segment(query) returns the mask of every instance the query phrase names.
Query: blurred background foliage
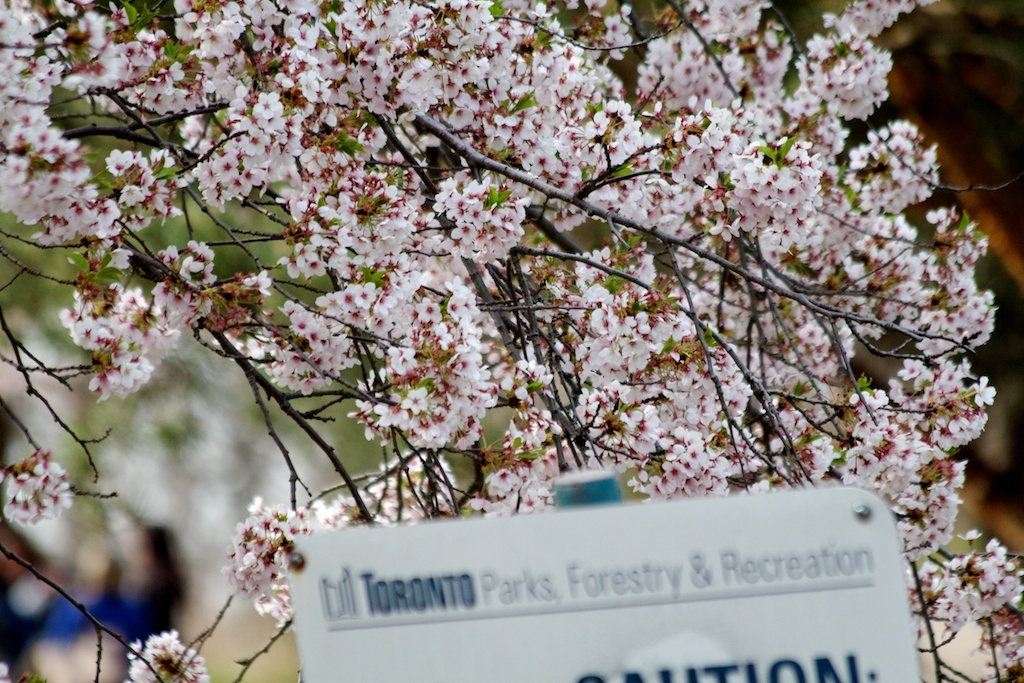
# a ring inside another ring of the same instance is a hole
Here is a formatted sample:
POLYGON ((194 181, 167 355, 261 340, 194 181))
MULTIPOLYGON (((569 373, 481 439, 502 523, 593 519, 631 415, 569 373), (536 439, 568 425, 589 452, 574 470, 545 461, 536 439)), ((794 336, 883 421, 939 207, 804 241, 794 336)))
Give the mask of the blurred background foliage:
MULTIPOLYGON (((944 188, 919 210, 956 203, 972 217, 989 237, 990 252, 977 273, 981 284, 994 292, 998 309, 995 334, 971 362, 976 373, 989 376, 998 393, 985 435, 960 455, 968 459, 966 500, 969 522, 1003 538, 1013 550, 1024 551, 1024 443, 1024 249, 1024 99, 1024 3, 1019 0, 941 0, 902 17, 879 40, 893 53, 889 100, 872 118, 872 124, 896 118, 911 119, 937 148, 944 188)), ((838 12, 845 3, 834 0, 776 0, 773 5, 786 16, 801 39, 821 30, 821 12, 838 12)))
POLYGON ((963 191, 939 191, 931 202, 935 205, 957 201, 990 237, 990 254, 978 274, 982 285, 994 291, 998 308, 995 335, 973 361, 976 373, 988 375, 999 392, 985 435, 964 455, 969 462, 966 497, 969 511, 983 528, 1002 537, 1013 550, 1024 551, 1024 442, 1024 221, 1024 105, 1024 4, 1016 0, 943 0, 905 17, 883 36, 883 42, 893 51, 894 67, 889 78, 891 95, 888 107, 892 114, 914 121, 937 146, 943 184, 957 188, 975 188, 963 191))

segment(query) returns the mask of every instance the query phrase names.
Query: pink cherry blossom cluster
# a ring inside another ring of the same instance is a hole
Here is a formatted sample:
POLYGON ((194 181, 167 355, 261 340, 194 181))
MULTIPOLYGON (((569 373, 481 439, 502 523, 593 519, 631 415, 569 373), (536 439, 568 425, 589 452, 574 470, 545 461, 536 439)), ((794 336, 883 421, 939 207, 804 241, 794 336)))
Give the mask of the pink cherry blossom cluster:
POLYGON ((290 598, 286 581, 288 566, 296 538, 310 535, 318 524, 314 510, 302 507, 293 510, 281 505, 265 506, 258 497, 249 508, 250 517, 237 525, 235 535, 227 549, 228 564, 222 569, 233 591, 253 599, 258 613, 274 616, 282 625, 291 618, 290 598))
POLYGON ((382 375, 390 391, 386 401, 357 400, 353 416, 367 427, 367 436, 377 435, 386 443, 395 429, 407 435, 412 445, 423 448, 439 448, 450 445, 457 449, 467 447, 478 440, 482 432, 482 420, 487 409, 495 404, 496 388, 490 380, 490 372, 484 364, 480 340, 479 312, 472 291, 457 279, 446 284, 445 296, 437 303, 427 301, 417 306, 412 320, 413 324, 407 343, 397 344, 388 349, 382 375))
POLYGON ((778 98, 794 51, 779 24, 765 17, 763 31, 760 25, 765 4, 757 0, 702 0, 687 3, 695 30, 679 30, 679 18, 672 14, 665 14, 659 27, 665 32, 650 43, 647 56, 638 70, 640 95, 663 103, 669 109, 679 109, 695 98, 699 102, 709 101, 724 107, 739 99, 742 91, 749 91, 759 101, 764 97, 770 101, 778 98))
POLYGON ((807 232, 806 225, 815 210, 822 176, 820 155, 806 142, 782 138, 769 146, 753 138, 756 128, 743 112, 718 108, 709 103, 678 121, 666 138, 666 146, 674 152, 667 159, 673 164, 672 179, 679 184, 698 182, 706 187, 702 203, 713 222, 709 222, 709 233, 727 241, 743 232, 763 231, 767 240, 784 252, 795 246, 805 246, 807 232))
MULTIPOLYGON (((340 495, 331 500, 318 499, 310 505, 291 509, 282 505, 266 506, 259 497, 249 507, 250 517, 237 525, 235 535, 227 549, 227 563, 222 569, 234 592, 252 599, 257 613, 273 617, 280 628, 292 620, 293 613, 287 577, 296 539, 321 531, 345 528, 352 524, 368 521, 350 496, 340 495)), ((375 513, 374 522, 380 524, 412 523, 439 514, 452 514, 457 507, 452 492, 452 475, 445 463, 421 461, 417 463, 396 461, 383 466, 363 492, 365 502, 375 513)))
POLYGON ((867 144, 850 150, 848 172, 852 177, 846 182, 860 207, 866 211, 895 214, 904 210, 907 206, 919 203, 930 196, 932 187, 938 182, 935 149, 926 147, 924 139, 913 124, 905 121, 898 121, 878 131, 869 131, 867 144))
POLYGON ((486 183, 475 180, 467 174, 460 174, 443 181, 439 188, 434 207, 438 214, 443 215, 455 225, 441 247, 468 258, 477 258, 488 261, 504 258, 510 248, 519 242, 523 234, 522 224, 525 216, 525 208, 529 201, 528 196, 509 201, 508 196, 514 192, 513 188, 493 187, 486 183))
MULTIPOLYGON (((198 60, 186 50, 176 51, 166 49, 170 41, 168 34, 159 27, 135 31, 135 40, 111 45, 117 56, 109 62, 109 73, 117 76, 117 80, 126 99, 133 103, 145 102, 147 107, 156 114, 169 114, 204 106, 207 102, 202 75, 197 78, 189 78, 200 66, 198 60)), ((132 23, 124 7, 111 10, 111 18, 115 23, 115 30, 132 32, 132 23)))
POLYGON ((838 30, 868 36, 876 36, 883 30, 895 23, 900 14, 909 12, 917 6, 922 6, 930 4, 936 0, 853 0, 838 17, 825 15, 825 24, 835 26, 838 30))
MULTIPOLYGON (((344 327, 333 318, 308 309, 294 302, 287 302, 281 310, 289 318, 292 344, 278 346, 273 350, 276 358, 270 370, 277 383, 289 389, 300 391, 306 395, 333 382, 335 373, 357 364, 350 337, 344 333, 344 327)), ((353 294, 350 287, 348 293, 353 294)))
POLYGON ((133 651, 128 653, 128 682, 133 683, 169 683, 173 681, 184 683, 209 683, 210 677, 207 671, 205 659, 195 650, 181 642, 177 631, 172 630, 149 636, 144 644, 138 641, 132 644, 133 651))
POLYGON ((950 457, 961 446, 976 438, 985 425, 984 406, 993 400, 994 392, 984 377, 972 386, 968 364, 953 365, 943 361, 938 368, 931 368, 920 362, 908 361, 899 375, 901 382, 893 381, 889 391, 862 391, 850 396, 851 405, 865 417, 852 435, 857 444, 846 452, 844 482, 876 490, 891 502, 896 512, 906 554, 912 558, 924 557, 952 538, 953 526, 961 500, 959 492, 964 480, 965 463, 950 457), (904 410, 935 413, 933 421, 922 422, 907 418, 912 414, 895 409, 897 405, 904 410))
POLYGON ((7 519, 18 524, 31 525, 43 520, 57 518, 65 510, 71 507, 74 495, 67 471, 60 464, 53 462, 51 452, 38 451, 21 461, 8 466, 0 471, 0 483, 6 483, 6 493, 4 507, 4 514, 7 519))
POLYGON ((892 66, 891 55, 875 46, 869 40, 852 35, 835 34, 828 36, 816 36, 808 43, 806 57, 799 61, 798 66, 803 73, 801 79, 810 97, 827 105, 844 119, 866 119, 887 96, 887 75, 892 66))
POLYGON ((124 228, 135 231, 143 229, 156 218, 164 219, 180 215, 182 211, 173 205, 177 191, 185 183, 177 176, 174 160, 166 150, 152 150, 148 158, 137 152, 113 150, 107 158, 106 169, 109 174, 107 181, 112 191, 116 193, 124 228))
POLYGON ((236 527, 235 535, 228 549, 229 564, 224 570, 229 582, 237 592, 255 598, 270 593, 286 571, 290 553, 293 549, 295 538, 312 534, 315 518, 307 508, 292 510, 280 505, 266 506, 258 497, 249 508, 250 516, 236 527))
POLYGON ((988 542, 983 550, 976 550, 953 558, 944 564, 927 564, 920 570, 921 592, 936 620, 941 621, 947 630, 954 634, 970 623, 986 620, 1004 609, 1006 605, 1015 603, 1022 589, 1021 577, 1024 572, 1019 560, 1010 556, 1005 547, 993 538, 988 542))
MULTIPOLYGON (((735 170, 730 177, 733 187, 728 197, 728 206, 738 217, 728 229, 734 235, 740 230, 749 232, 760 228, 771 234, 770 241, 781 240, 779 250, 785 252, 794 246, 801 247, 805 241, 803 226, 813 214, 821 176, 821 164, 817 154, 813 157, 808 154, 811 145, 798 142, 792 146, 784 139, 771 146, 749 148, 734 158, 735 170)), ((723 239, 728 239, 730 233, 723 233, 723 239)))
POLYGON ((516 458, 509 458, 509 462, 503 467, 495 463, 486 478, 482 495, 471 501, 471 508, 490 516, 498 517, 544 511, 553 505, 553 484, 559 473, 558 458, 554 449, 550 449, 541 455, 530 459, 516 458))
POLYGON ((982 639, 981 647, 994 655, 982 669, 979 680, 985 683, 996 683, 1007 680, 1012 681, 1024 674, 1024 647, 1020 640, 1020 628, 1019 601, 1012 601, 993 612, 986 620, 989 626, 988 632, 982 639))
POLYGON ((169 325, 166 316, 157 303, 146 298, 139 289, 124 290, 118 282, 105 287, 97 286, 75 292, 75 307, 63 311, 62 320, 79 346, 92 352, 94 374, 88 388, 100 394, 101 400, 113 396, 124 397, 136 390, 149 379, 160 358, 175 344, 180 333, 178 329, 169 325), (87 298, 91 293, 95 298, 87 298))
MULTIPOLYGON (((43 229, 34 236, 43 244, 59 244, 86 236, 109 237, 117 233, 114 223, 118 216, 116 201, 101 196, 91 181, 92 172, 77 141, 65 139, 46 114, 45 105, 64 77, 60 56, 52 50, 37 52, 33 32, 41 27, 42 19, 17 13, 12 8, 0 9, 0 43, 6 47, 0 51, 0 68, 7 74, 23 74, 22 78, 8 78, 0 89, 0 140, 5 151, 4 163, 0 165, 0 208, 13 213, 25 225, 38 225, 43 229)), ((101 26, 85 35, 104 44, 107 40, 101 26)), ((81 22, 91 22, 97 15, 88 13, 81 22)))
MULTIPOLYGON (((470 507, 491 516, 505 516, 545 510, 553 504, 553 483, 560 473, 558 448, 554 440, 563 434, 562 428, 543 401, 543 394, 551 385, 554 379, 548 368, 531 357, 519 361, 511 367, 497 367, 499 403, 512 410, 512 416, 499 448, 487 454, 488 471, 481 494, 470 501, 470 507)), ((561 461, 566 456, 563 450, 561 461)))

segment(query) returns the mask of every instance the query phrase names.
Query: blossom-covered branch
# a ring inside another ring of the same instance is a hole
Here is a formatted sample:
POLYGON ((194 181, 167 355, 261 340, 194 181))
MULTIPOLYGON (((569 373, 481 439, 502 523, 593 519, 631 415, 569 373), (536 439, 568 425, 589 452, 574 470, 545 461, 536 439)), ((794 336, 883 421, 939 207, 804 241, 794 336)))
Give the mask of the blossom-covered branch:
MULTIPOLYGON (((983 623, 995 680, 1022 669, 1019 563, 996 542, 962 555, 939 553, 952 538, 966 466, 954 454, 982 433, 994 390, 971 370, 969 356, 993 331, 992 297, 973 278, 986 241, 955 208, 933 208, 922 221, 905 213, 930 198, 940 179, 934 150, 912 123, 879 118, 891 57, 875 40, 914 0, 856 0, 803 39, 763 0, 671 0, 650 16, 605 0, 559 0, 550 6, 517 0, 234 0, 176 0, 165 17, 141 4, 61 0, 52 6, 18 0, 0 11, 0 69, 15 76, 0 83, 0 205, 17 223, 0 234, 0 255, 27 277, 65 285, 62 317, 98 399, 129 400, 188 338, 244 377, 291 481, 290 505, 254 503, 231 543, 226 573, 232 586, 283 625, 291 619, 285 574, 295 537, 355 524, 394 524, 444 516, 526 514, 550 507, 554 478, 569 469, 614 468, 638 497, 661 499, 844 484, 873 489, 893 507, 908 564, 908 591, 941 663, 940 627, 952 637, 970 623, 983 623), (386 456, 378 472, 360 473, 322 427, 336 417, 355 420, 386 456), (305 489, 279 431, 289 422, 338 477, 321 491, 305 489), (892 378, 862 376, 859 359, 873 353, 899 365, 892 378)), ((65 470, 36 437, 33 454, 3 470, 9 509, 25 524, 60 513, 71 501, 65 470)), ((135 680, 162 679, 161 660, 173 661, 186 680, 205 680, 202 658, 170 632, 138 645, 130 669, 135 680)), ((6 357, 31 386, 20 336, 5 325, 6 357)))

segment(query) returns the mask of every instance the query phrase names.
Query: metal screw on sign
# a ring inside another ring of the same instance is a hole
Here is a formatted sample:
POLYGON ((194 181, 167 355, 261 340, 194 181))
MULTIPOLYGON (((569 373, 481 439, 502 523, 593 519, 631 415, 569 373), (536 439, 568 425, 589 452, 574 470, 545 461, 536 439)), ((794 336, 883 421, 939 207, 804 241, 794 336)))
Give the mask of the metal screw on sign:
POLYGON ((288 563, 291 570, 298 572, 305 568, 306 560, 304 555, 299 552, 295 551, 288 556, 288 563))
POLYGON ((868 521, 872 515, 872 509, 865 503, 859 503, 853 506, 853 511, 856 517, 862 521, 868 521))
POLYGON ((565 474, 555 481, 554 501, 557 507, 575 507, 622 502, 622 495, 618 479, 614 471, 604 470, 587 470, 565 474))

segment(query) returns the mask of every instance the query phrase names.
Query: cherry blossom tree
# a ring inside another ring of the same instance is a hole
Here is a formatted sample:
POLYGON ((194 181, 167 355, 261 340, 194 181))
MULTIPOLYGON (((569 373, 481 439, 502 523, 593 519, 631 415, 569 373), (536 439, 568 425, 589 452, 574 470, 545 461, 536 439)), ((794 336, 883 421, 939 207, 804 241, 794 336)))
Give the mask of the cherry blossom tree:
MULTIPOLYGON (((570 469, 613 468, 640 499, 738 495, 785 488, 846 484, 872 489, 892 505, 906 555, 908 588, 925 649, 943 680, 962 680, 943 653, 966 625, 979 624, 990 662, 984 681, 1024 677, 1020 564, 1002 545, 967 534, 968 553, 949 552, 966 468, 956 451, 982 433, 995 391, 971 370, 970 354, 993 330, 992 297, 973 278, 986 241, 955 207, 914 211, 940 185, 935 152, 912 123, 879 118, 892 59, 875 41, 915 0, 855 0, 803 40, 768 0, 664 0, 642 10, 607 0, 558 0, 550 5, 516 0, 168 0, 118 5, 79 0, 12 0, 0 12, 0 208, 11 216, 0 235, 4 291, 31 279, 65 291, 61 323, 80 352, 67 365, 47 361, 0 309, 6 362, 17 370, 37 407, 67 425, 32 382, 43 375, 102 400, 126 401, 147 382, 160 382, 160 361, 188 344, 219 358, 224 372, 242 375, 290 477, 291 500, 254 503, 228 546, 225 579, 284 629, 290 624, 285 558, 296 537, 355 524, 396 524, 447 516, 533 514, 551 506, 553 479, 570 469), (359 472, 324 431, 335 418, 355 420, 384 455, 379 471, 359 472), (337 475, 326 487, 302 478, 282 429, 292 429, 337 475), (886 359, 898 371, 873 383, 858 368, 867 357, 886 359)), ((104 480, 90 453, 103 447, 75 434, 76 450, 42 442, 6 401, 31 450, 3 468, 5 517, 20 525, 57 515, 104 480), (67 467, 89 462, 94 478, 72 482, 67 467)), ((128 646, 132 681, 208 680, 199 646, 171 631, 128 646)))

